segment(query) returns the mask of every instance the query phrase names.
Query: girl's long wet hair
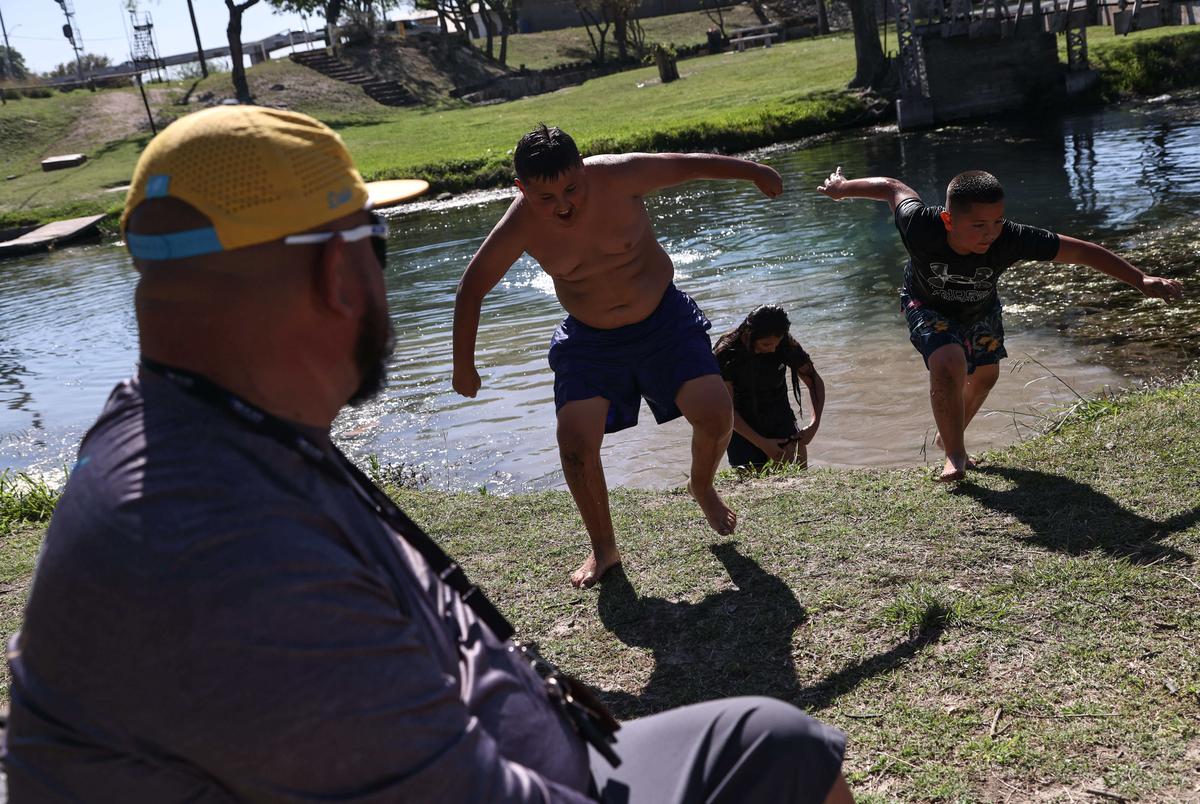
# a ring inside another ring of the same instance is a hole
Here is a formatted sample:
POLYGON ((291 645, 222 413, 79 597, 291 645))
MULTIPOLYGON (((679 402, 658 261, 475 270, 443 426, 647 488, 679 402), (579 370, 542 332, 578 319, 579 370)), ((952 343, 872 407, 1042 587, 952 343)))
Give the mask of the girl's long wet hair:
MULTIPOLYGON (((723 353, 741 348, 748 354, 753 354, 753 342, 759 339, 769 337, 780 337, 781 341, 777 349, 785 352, 785 363, 790 370, 792 391, 797 403, 802 406, 801 400, 799 370, 807 362, 801 362, 804 354, 799 344, 790 334, 790 320, 782 307, 772 304, 765 304, 753 309, 737 327, 721 336, 714 347, 714 354, 720 357, 723 353)), ((757 407, 757 396, 752 388, 751 398, 757 407)))

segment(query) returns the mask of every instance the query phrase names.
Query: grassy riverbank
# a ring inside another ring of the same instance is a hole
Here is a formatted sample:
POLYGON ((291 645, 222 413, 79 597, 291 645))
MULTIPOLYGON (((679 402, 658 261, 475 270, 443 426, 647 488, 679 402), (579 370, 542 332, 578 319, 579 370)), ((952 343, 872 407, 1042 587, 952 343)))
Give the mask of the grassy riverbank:
MULTIPOLYGON (((452 106, 433 109, 393 109, 370 102, 357 88, 347 88, 289 62, 272 62, 249 70, 252 86, 261 102, 281 101, 322 118, 340 131, 367 179, 421 176, 439 190, 459 191, 509 182, 509 151, 520 134, 542 119, 571 130, 585 152, 686 149, 710 149, 733 152, 877 120, 878 107, 843 87, 853 73, 854 45, 848 34, 788 42, 774 48, 691 59, 680 64, 682 81, 661 86, 653 67, 608 76, 550 94, 486 107, 452 106)), ((123 194, 105 191, 126 182, 149 133, 138 130, 140 100, 131 89, 15 101, 0 109, 0 172, 13 178, 0 185, 0 225, 46 220, 88 212, 116 212, 123 194), (90 162, 80 168, 43 175, 36 162, 47 153, 87 152, 90 162)), ((1156 94, 1183 86, 1200 74, 1200 29, 1161 28, 1115 39, 1108 29, 1094 28, 1089 31, 1091 54, 1102 75, 1101 95, 1111 100, 1129 93, 1156 94)), ((170 118, 196 108, 196 99, 223 89, 228 76, 212 76, 205 82, 154 89, 151 100, 161 117, 170 118)))
MULTIPOLYGON (((628 717, 713 697, 743 693, 775 695, 795 702, 850 733, 849 776, 862 800, 1089 800, 1089 791, 1147 801, 1194 800, 1200 793, 1200 573, 1195 562, 1200 550, 1200 385, 1194 383, 1090 402, 1053 433, 986 456, 982 470, 955 488, 933 484, 927 470, 827 470, 741 482, 725 480, 725 492, 743 517, 735 540, 714 538, 684 493, 615 490, 612 503, 627 566, 597 591, 573 591, 565 578, 586 552, 581 526, 568 495, 555 491, 509 497, 398 490, 397 499, 436 536, 544 652, 601 689, 619 714, 628 717)), ((15 628, 43 525, 10 519, 0 543, 1 623, 5 637, 15 628)))

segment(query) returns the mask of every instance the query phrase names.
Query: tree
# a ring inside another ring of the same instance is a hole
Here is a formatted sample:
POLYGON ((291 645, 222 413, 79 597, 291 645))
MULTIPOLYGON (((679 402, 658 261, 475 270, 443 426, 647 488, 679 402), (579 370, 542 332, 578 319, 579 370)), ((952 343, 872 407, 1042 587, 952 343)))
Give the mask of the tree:
POLYGON ((639 0, 573 0, 583 22, 597 62, 604 63, 606 59, 606 41, 609 30, 613 31, 613 39, 617 46, 619 59, 623 61, 629 58, 631 50, 640 57, 645 51, 645 35, 638 17, 640 6, 639 0))
POLYGON ((495 57, 502 64, 507 64, 507 44, 509 35, 516 30, 518 6, 521 0, 482 0, 481 5, 488 35, 487 42, 487 55, 493 58, 492 35, 493 18, 499 22, 499 35, 500 39, 499 54, 495 57))
POLYGON ((0 45, 0 80, 22 80, 28 77, 29 73, 22 54, 16 50, 0 45))
POLYGON ((618 58, 622 61, 628 60, 631 47, 640 57, 644 42, 644 36, 637 16, 640 8, 640 0, 603 0, 609 7, 609 12, 613 22, 614 29, 613 33, 618 49, 618 58))
POLYGON ((386 12, 398 4, 398 0, 344 0, 343 6, 348 28, 352 30, 351 37, 355 39, 374 39, 376 34, 386 19, 386 12))
POLYGON ((267 0, 268 5, 272 6, 276 13, 296 13, 303 16, 320 15, 325 24, 327 46, 336 52, 338 47, 338 39, 337 26, 342 14, 345 0, 267 0))
POLYGON ((888 63, 881 46, 874 0, 848 0, 852 18, 856 56, 856 73, 849 85, 850 88, 872 88, 878 86, 886 77, 888 70, 888 63))
POLYGON ((345 0, 267 0, 267 4, 273 8, 276 13, 294 13, 304 16, 319 15, 325 22, 327 26, 336 25, 341 16, 345 0))
POLYGON ((573 0, 584 26, 593 50, 595 61, 602 64, 605 60, 606 37, 612 24, 607 5, 603 0, 573 0))
POLYGON ((765 25, 769 24, 770 20, 766 12, 763 0, 747 0, 753 12, 761 25, 765 25))
POLYGON ((227 36, 229 44, 232 67, 232 80, 237 98, 240 103, 249 104, 252 100, 245 74, 241 39, 242 23, 242 15, 246 10, 259 2, 259 0, 244 0, 240 4, 233 0, 223 0, 229 12, 229 22, 227 26, 227 36))
MULTIPOLYGON (((110 57, 100 54, 84 53, 79 60, 85 76, 91 76, 94 72, 110 67, 112 63, 110 57)), ((61 63, 47 73, 49 78, 74 77, 78 75, 78 67, 76 61, 61 63)))
POLYGON ((716 25, 722 40, 728 39, 725 28, 724 9, 722 5, 722 0, 701 0, 701 6, 709 20, 716 25))

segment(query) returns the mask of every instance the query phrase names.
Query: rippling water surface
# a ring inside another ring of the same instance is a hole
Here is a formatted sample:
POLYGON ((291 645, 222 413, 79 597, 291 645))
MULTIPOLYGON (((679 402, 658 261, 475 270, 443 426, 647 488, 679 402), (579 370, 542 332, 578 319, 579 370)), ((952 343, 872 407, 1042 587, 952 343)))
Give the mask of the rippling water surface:
MULTIPOLYGON (((836 164, 850 177, 882 174, 902 177, 932 202, 952 174, 981 166, 999 175, 1007 189, 1009 214, 1015 219, 1125 247, 1157 242, 1188 225, 1200 196, 1200 104, 1194 98, 1031 124, 961 126, 904 137, 885 127, 757 153, 782 173, 789 192, 769 203, 747 185, 696 183, 662 193, 648 202, 657 232, 677 267, 676 282, 704 307, 718 333, 732 327, 758 302, 783 303, 828 387, 827 417, 809 454, 816 465, 898 465, 921 463, 932 428, 925 371, 908 338, 895 296, 905 258, 885 206, 863 201, 835 204, 812 191, 836 164)), ((388 273, 391 310, 399 338, 388 391, 378 400, 340 416, 334 434, 351 455, 401 465, 423 481, 440 487, 512 490, 562 485, 554 439, 552 379, 544 353, 561 311, 549 280, 529 257, 519 261, 485 302, 477 350, 484 387, 474 401, 455 396, 450 388, 452 306, 455 285, 469 258, 508 204, 509 193, 499 192, 412 206, 394 215, 388 273)), ((0 467, 50 472, 73 461, 74 450, 114 383, 131 372, 136 356, 136 329, 131 307, 135 277, 121 249, 105 244, 5 262, 0 277, 0 467)), ((1100 337, 1071 337, 1071 317, 1079 314, 1085 285, 1117 310, 1157 316, 1135 292, 1112 283, 1096 285, 1085 269, 1053 269, 1032 265, 1012 268, 1002 284, 1010 360, 1002 364, 1001 381, 968 435, 972 450, 1012 442, 1047 411, 1074 398, 1160 370, 1170 361, 1172 338, 1194 332, 1196 315, 1155 330, 1154 349, 1126 354, 1100 337)), ((644 408, 641 426, 607 438, 604 457, 611 484, 650 486, 679 485, 687 472, 688 428, 680 421, 657 428, 644 408)), ((1171 259, 1198 261, 1193 239, 1175 237, 1171 259)))

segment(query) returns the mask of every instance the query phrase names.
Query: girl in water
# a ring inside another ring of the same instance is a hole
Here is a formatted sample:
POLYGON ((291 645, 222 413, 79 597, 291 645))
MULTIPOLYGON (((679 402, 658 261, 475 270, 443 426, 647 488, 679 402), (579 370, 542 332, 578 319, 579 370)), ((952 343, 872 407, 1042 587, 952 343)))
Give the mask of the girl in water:
POLYGON ((807 353, 790 334, 790 322, 784 310, 776 305, 762 305, 753 310, 738 327, 719 338, 714 349, 724 380, 733 400, 734 412, 733 432, 727 451, 730 466, 759 468, 772 461, 807 465, 807 447, 819 428, 825 397, 824 384, 807 353), (789 400, 787 375, 790 371, 790 387, 799 410, 801 406, 800 382, 807 386, 812 403, 812 421, 801 429, 789 400))

